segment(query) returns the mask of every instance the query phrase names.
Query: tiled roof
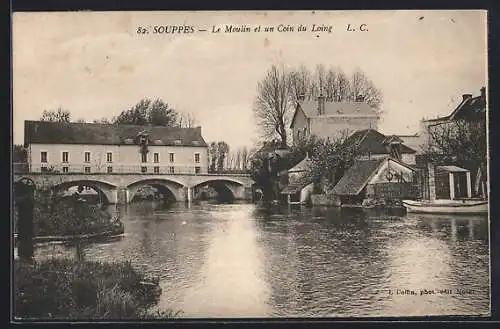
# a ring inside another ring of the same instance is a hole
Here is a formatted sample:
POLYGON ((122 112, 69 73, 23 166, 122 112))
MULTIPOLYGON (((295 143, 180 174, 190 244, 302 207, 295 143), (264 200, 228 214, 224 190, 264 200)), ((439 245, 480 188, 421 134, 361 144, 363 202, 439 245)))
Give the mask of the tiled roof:
POLYGON ((306 171, 310 166, 311 162, 310 158, 306 157, 297 164, 288 170, 288 172, 299 172, 306 171))
POLYGON ((302 109, 306 116, 310 118, 314 117, 343 116, 378 116, 377 112, 366 103, 364 102, 333 102, 325 101, 325 105, 324 114, 318 115, 318 101, 311 100, 307 100, 299 103, 299 105, 302 109))
POLYGON ((369 180, 372 175, 386 159, 378 159, 376 160, 358 160, 348 169, 344 175, 335 186, 332 191, 332 194, 337 195, 357 195, 365 186, 369 180))
MULTIPOLYGON (((346 141, 346 145, 358 145, 358 152, 362 154, 390 154, 389 143, 392 141, 399 139, 399 138, 390 136, 388 137, 373 129, 365 129, 363 130, 359 130, 350 135, 346 141)), ((416 151, 401 143, 401 153, 413 154, 417 152, 416 151)))
POLYGON ((158 126, 120 125, 111 124, 62 122, 30 121, 25 121, 25 144, 37 143, 40 144, 83 144, 106 145, 121 145, 134 144, 138 134, 144 131, 148 134, 151 145, 192 146, 201 146, 205 147, 206 143, 201 134, 201 127, 191 128, 168 127, 158 126))

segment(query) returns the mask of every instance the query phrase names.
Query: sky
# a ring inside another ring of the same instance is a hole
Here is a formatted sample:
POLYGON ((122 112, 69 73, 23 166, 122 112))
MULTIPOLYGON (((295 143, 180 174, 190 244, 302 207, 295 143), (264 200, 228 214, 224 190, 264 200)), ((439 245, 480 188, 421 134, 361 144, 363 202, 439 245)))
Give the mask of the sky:
POLYGON ((24 120, 38 120, 43 111, 62 107, 71 111, 73 119, 91 120, 103 117, 113 117, 132 106, 143 97, 160 98, 178 110, 194 113, 206 141, 224 140, 232 147, 253 146, 259 136, 252 110, 258 83, 272 64, 294 67, 303 64, 313 69, 317 64, 341 68, 348 74, 360 67, 383 93, 382 115, 379 130, 388 134, 410 134, 418 132, 419 119, 447 115, 460 101, 463 94, 479 94, 480 87, 487 86, 487 40, 486 11, 332 11, 328 12, 90 12, 14 13, 12 39, 13 65, 13 140, 15 144, 23 143, 24 120), (188 25, 194 27, 195 33, 153 34, 154 26, 188 25), (251 28, 261 25, 261 32, 244 32, 224 33, 225 24, 237 26, 246 25, 251 28), (295 32, 263 32, 264 26, 293 25, 295 32), (310 31, 313 25, 334 26, 331 33, 310 31), (150 34, 136 34, 138 26, 146 28, 150 34), (300 23, 308 28, 306 32, 296 32, 300 23), (212 33, 213 26, 222 28, 221 33, 212 33), (366 24, 367 31, 359 31, 360 24, 366 24), (359 30, 347 31, 348 24, 359 30))

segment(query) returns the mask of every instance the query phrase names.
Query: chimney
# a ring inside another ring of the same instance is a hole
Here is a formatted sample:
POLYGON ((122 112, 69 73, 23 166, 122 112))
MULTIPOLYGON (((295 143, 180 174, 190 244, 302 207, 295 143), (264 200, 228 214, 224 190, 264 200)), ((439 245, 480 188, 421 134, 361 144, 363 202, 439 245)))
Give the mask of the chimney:
POLYGON ((324 97, 321 93, 318 97, 318 114, 321 115, 325 113, 325 95, 324 97))
POLYGON ((465 101, 472 98, 472 94, 463 94, 463 101, 465 101))
POLYGON ((299 102, 301 102, 305 100, 305 94, 301 93, 303 94, 298 95, 297 99, 298 99, 299 102))
POLYGON ((356 100, 354 101, 359 102, 364 102, 364 96, 360 94, 356 96, 356 100))
POLYGON ((486 93, 485 95, 486 88, 483 86, 480 90, 481 94, 481 98, 486 99, 486 93))

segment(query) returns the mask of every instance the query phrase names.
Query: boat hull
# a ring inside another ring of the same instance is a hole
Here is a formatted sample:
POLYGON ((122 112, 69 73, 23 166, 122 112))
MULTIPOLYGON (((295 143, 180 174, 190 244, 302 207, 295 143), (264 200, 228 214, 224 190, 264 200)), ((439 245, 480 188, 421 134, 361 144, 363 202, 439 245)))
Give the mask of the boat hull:
POLYGON ((407 212, 414 213, 448 214, 488 214, 488 201, 463 201, 445 200, 441 200, 434 202, 427 202, 408 200, 403 200, 403 203, 407 210, 407 212))

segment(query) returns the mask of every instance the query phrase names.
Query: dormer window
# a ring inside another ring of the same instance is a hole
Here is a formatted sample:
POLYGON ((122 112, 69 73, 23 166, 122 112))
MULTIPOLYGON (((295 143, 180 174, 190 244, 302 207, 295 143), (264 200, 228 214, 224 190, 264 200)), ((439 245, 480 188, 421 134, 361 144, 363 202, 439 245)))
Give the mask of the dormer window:
POLYGON ((182 143, 182 141, 178 139, 179 140, 174 140, 174 145, 181 145, 182 143))
POLYGON ((129 138, 128 138, 124 140, 125 144, 134 144, 134 143, 133 139, 129 138))
POLYGON ((159 145, 163 144, 163 141, 159 139, 155 139, 157 140, 154 140, 154 144, 159 145))

